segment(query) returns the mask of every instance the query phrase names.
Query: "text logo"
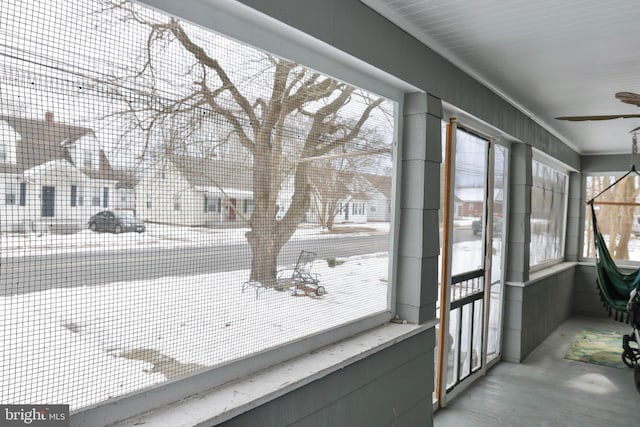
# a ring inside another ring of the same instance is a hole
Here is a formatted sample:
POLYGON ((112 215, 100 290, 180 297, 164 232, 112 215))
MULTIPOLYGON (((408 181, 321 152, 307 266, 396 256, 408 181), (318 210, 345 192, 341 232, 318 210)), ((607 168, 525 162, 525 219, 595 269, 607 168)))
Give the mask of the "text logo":
POLYGON ((70 427, 69 412, 69 405, 0 405, 0 426, 6 427, 21 426, 52 427, 70 427))

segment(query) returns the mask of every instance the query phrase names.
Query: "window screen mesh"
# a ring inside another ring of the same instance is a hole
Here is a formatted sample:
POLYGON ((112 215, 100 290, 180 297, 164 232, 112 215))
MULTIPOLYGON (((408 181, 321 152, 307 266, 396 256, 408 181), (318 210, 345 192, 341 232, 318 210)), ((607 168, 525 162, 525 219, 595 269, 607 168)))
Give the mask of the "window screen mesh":
MULTIPOLYGON (((624 174, 588 175, 585 180, 585 200, 590 200, 597 195, 599 195, 594 206, 596 212, 598 227, 604 238, 608 249, 614 259, 623 260, 640 261, 640 208, 629 204, 636 201, 640 192, 640 179, 634 175, 623 178, 624 174), (615 183, 618 182, 615 186, 607 189, 604 193, 600 193, 615 183), (604 205, 597 202, 604 202, 604 205)), ((583 256, 587 258, 596 258, 591 211, 590 206, 585 206, 585 228, 583 256)))
POLYGON ((568 175, 533 159, 532 168, 531 214, 530 226, 531 230, 530 265, 533 266, 560 259, 564 256, 564 245, 567 199, 568 175))
POLYGON ((298 65, 173 18, 129 3, 81 0, 35 1, 4 0, 0 9, 0 192, 1 315, 0 396, 2 403, 65 403, 76 409, 218 365, 388 309, 388 259, 394 106, 387 100, 298 65))

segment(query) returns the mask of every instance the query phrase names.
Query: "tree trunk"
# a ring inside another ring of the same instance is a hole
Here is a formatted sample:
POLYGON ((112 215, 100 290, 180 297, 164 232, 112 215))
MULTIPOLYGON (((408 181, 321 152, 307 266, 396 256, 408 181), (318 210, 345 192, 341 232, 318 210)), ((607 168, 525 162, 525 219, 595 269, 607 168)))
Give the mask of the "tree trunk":
MULTIPOLYGON (((273 239, 257 238, 253 239, 248 236, 252 255, 250 279, 267 285, 274 284, 277 277, 277 259, 281 248, 275 246, 273 239)), ((255 232, 250 231, 249 234, 257 235, 255 232)))
POLYGON ((276 219, 279 208, 278 203, 279 187, 273 177, 272 169, 275 161, 270 148, 271 144, 262 144, 257 146, 254 152, 253 175, 253 183, 255 203, 255 209, 250 221, 251 229, 246 235, 251 248, 252 256, 250 279, 266 284, 274 284, 277 278, 278 256, 282 248, 297 229, 305 214, 309 210, 311 189, 304 168, 298 168, 295 174, 294 191, 289 208, 282 219, 276 219))
POLYGON ((328 220, 327 222, 329 209, 328 207, 328 203, 326 200, 322 200, 321 204, 321 208, 319 218, 320 226, 324 228, 328 228, 328 220))
POLYGON ((332 231, 333 230, 334 222, 336 214, 334 213, 335 211, 335 207, 330 210, 331 213, 328 215, 327 222, 327 227, 328 231, 332 231))
MULTIPOLYGON (((617 259, 629 259, 629 242, 632 231, 633 215, 633 206, 619 206, 619 217, 615 228, 618 229, 619 239, 616 246, 615 257, 617 259)), ((626 178, 622 185, 622 196, 620 197, 621 201, 630 202, 635 200, 635 189, 634 180, 626 178)))
POLYGON ((253 178, 254 212, 250 221, 251 229, 246 235, 252 254, 250 279, 266 284, 274 282, 277 275, 277 260, 280 249, 274 238, 276 216, 278 212, 277 197, 277 190, 273 188, 273 180, 272 169, 273 165, 272 152, 268 141, 259 141, 253 153, 253 178))

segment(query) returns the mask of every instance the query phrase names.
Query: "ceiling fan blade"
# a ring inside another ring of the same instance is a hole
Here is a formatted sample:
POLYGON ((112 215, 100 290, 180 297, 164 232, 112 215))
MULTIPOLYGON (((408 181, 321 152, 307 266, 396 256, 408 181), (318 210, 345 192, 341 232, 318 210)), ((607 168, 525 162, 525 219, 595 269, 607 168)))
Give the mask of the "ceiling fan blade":
POLYGON ((559 120, 572 121, 592 121, 609 120, 623 118, 640 118, 640 114, 616 114, 614 115, 608 115, 586 116, 571 116, 555 117, 559 120))
POLYGON ((640 95, 632 92, 619 92, 615 94, 615 97, 622 102, 638 106, 640 106, 640 95))
POLYGON ((638 127, 637 127, 633 129, 630 131, 629 132, 629 133, 633 133, 638 131, 640 130, 640 126, 638 127))

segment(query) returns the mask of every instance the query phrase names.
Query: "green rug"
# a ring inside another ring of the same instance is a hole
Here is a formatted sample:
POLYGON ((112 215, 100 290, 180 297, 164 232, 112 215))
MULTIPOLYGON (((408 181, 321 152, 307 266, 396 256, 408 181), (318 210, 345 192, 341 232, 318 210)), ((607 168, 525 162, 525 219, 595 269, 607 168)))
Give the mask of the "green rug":
POLYGON ((623 368, 627 367, 622 361, 621 356, 623 351, 622 346, 622 335, 616 332, 587 328, 586 327, 577 337, 569 350, 565 356, 565 359, 573 360, 610 367, 623 368))

